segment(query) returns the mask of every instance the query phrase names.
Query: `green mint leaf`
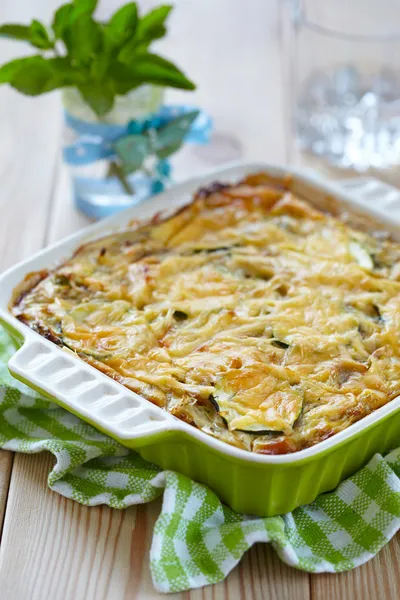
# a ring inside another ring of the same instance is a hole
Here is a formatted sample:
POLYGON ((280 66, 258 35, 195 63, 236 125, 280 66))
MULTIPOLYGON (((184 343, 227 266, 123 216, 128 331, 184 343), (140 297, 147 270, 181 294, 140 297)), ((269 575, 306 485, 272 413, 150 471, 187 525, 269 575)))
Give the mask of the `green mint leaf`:
POLYGON ((144 82, 142 78, 139 79, 133 76, 128 66, 117 61, 114 60, 110 62, 106 77, 113 81, 114 88, 117 95, 123 95, 131 90, 136 88, 143 84, 144 82))
POLYGON ((95 10, 97 6, 98 0, 73 0, 74 10, 74 18, 78 17, 84 14, 91 16, 95 10))
POLYGON ((138 41, 149 43, 154 40, 163 37, 166 33, 165 23, 173 7, 170 5, 162 5, 152 10, 142 17, 138 26, 137 35, 138 41))
MULTIPOLYGON (((158 85, 163 85, 180 89, 191 90, 195 90, 195 85, 171 62, 155 54, 147 53, 141 53, 132 58, 132 62, 129 66, 129 70, 134 78, 150 83, 158 85)), ((128 63, 131 61, 123 61, 128 63)))
POLYGON ((87 74, 80 69, 71 65, 67 57, 55 57, 47 60, 48 64, 52 67, 54 74, 53 82, 58 84, 56 87, 67 87, 76 85, 85 84, 87 80, 87 74))
POLYGON ((122 63, 129 64, 134 60, 137 53, 137 40, 134 38, 126 43, 121 49, 118 54, 118 58, 122 63))
POLYGON ((136 2, 132 2, 122 7, 113 14, 107 26, 107 32, 115 44, 116 44, 120 47, 128 40, 134 36, 138 25, 138 11, 136 2))
POLYGON ((33 56, 22 59, 19 67, 12 76, 10 83, 15 89, 27 95, 36 96, 50 91, 60 86, 60 81, 54 68, 51 62, 40 56, 33 56))
POLYGON ((30 38, 31 44, 40 49, 46 50, 47 49, 51 49, 54 47, 54 43, 50 38, 46 29, 43 24, 36 20, 33 20, 30 27, 30 38))
MULTIPOLYGON (((137 41, 137 39, 135 39, 133 44, 131 44, 131 52, 134 46, 134 52, 140 54, 147 52, 152 42, 151 40, 145 41, 137 41)), ((165 27, 164 30, 161 35, 160 33, 160 38, 164 36, 166 33, 165 27)))
POLYGON ((7 63, 3 64, 0 68, 0 84, 9 83, 11 84, 13 78, 17 72, 19 68, 25 64, 27 60, 32 61, 40 56, 33 56, 31 57, 21 58, 15 59, 7 63))
POLYGON ((85 75, 78 69, 73 68, 66 57, 60 57, 45 59, 39 55, 12 60, 0 68, 0 84, 8 83, 20 91, 30 95, 35 95, 49 91, 58 88, 85 83, 85 75), (37 78, 37 82, 31 80, 37 78))
POLYGON ((110 56, 106 53, 102 52, 104 53, 97 55, 93 58, 90 70, 90 74, 93 79, 97 82, 99 82, 105 78, 109 66, 110 60, 110 56))
POLYGON ((113 79, 112 74, 112 65, 114 61, 115 50, 115 46, 112 39, 108 33, 106 27, 101 30, 101 43, 99 48, 92 58, 90 68, 90 76, 94 81, 99 82, 107 78, 111 80, 113 79))
POLYGON ((12 39, 24 41, 30 41, 31 37, 31 31, 30 26, 21 25, 17 24, 5 24, 0 27, 0 37, 6 37, 12 39))
POLYGON ((156 155, 159 159, 165 159, 169 157, 175 153, 181 148, 182 144, 182 142, 178 142, 174 144, 172 144, 161 149, 157 150, 156 155))
POLYGON ((120 168, 121 168, 122 173, 125 175, 129 175, 135 172, 141 168, 142 164, 138 165, 134 163, 122 163, 120 168))
POLYGON ((52 28, 56 39, 62 39, 65 29, 69 26, 71 22, 74 9, 73 5, 70 2, 69 4, 65 4, 59 7, 55 13, 52 24, 52 28))
POLYGON ((153 143, 153 147, 154 151, 159 158, 165 158, 176 152, 181 146, 193 123, 199 114, 199 110, 194 110, 178 117, 166 125, 158 131, 154 132, 155 143, 153 143))
POLYGON ((97 52, 101 49, 103 34, 101 26, 97 23, 88 15, 82 15, 81 17, 74 19, 68 31, 68 38, 64 36, 71 58, 77 62, 85 64, 89 62, 97 52))
POLYGON ((90 83, 84 83, 77 86, 82 96, 87 103, 98 116, 101 117, 108 113, 111 109, 114 103, 115 93, 111 85, 90 83))
POLYGON ((167 30, 165 26, 159 25, 161 26, 156 26, 152 27, 151 32, 150 30, 145 38, 137 36, 136 45, 137 51, 147 51, 152 42, 162 38, 167 34, 167 30))
POLYGON ((122 168, 125 173, 130 173, 140 168, 142 165, 145 159, 150 153, 150 145, 147 137, 143 135, 128 135, 116 141, 114 145, 117 154, 122 162, 122 168))

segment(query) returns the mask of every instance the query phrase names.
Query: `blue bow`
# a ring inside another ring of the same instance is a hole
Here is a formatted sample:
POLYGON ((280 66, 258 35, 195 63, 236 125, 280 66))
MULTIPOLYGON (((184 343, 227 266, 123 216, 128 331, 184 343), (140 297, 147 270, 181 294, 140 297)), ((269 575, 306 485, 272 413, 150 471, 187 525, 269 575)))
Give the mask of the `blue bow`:
MULTIPOLYGON (((131 121, 125 125, 117 125, 83 121, 66 112, 65 117, 66 124, 79 136, 74 142, 64 147, 64 159, 66 163, 73 165, 86 165, 102 159, 113 159, 116 155, 113 146, 114 142, 123 137, 133 134, 140 134, 151 129, 158 130, 180 116, 193 111, 194 107, 183 105, 185 106, 162 106, 158 112, 151 115, 145 119, 131 121)), ((211 117, 201 110, 185 139, 186 142, 203 144, 208 143, 213 124, 211 117)))

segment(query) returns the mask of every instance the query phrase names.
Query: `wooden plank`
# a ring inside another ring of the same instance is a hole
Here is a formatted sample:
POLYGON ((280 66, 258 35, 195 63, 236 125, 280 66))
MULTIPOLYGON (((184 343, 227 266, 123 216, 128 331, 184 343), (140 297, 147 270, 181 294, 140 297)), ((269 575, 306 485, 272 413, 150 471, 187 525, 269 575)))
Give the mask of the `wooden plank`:
MULTIPOLYGON (((164 597, 155 592, 151 581, 148 556, 153 526, 160 510, 159 502, 122 511, 112 510, 106 507, 88 508, 49 492, 46 487, 46 478, 53 461, 47 453, 37 456, 16 455, 0 553, 0 581, 4 597, 16 600, 104 600, 157 599, 164 597)), ((210 111, 215 118, 217 134, 211 145, 200 150, 195 147, 185 150, 176 162, 177 180, 192 175, 232 158, 262 159, 275 161, 284 160, 285 146, 282 130, 283 119, 279 56, 278 0, 262 5, 255 0, 243 12, 240 0, 222 0, 217 12, 212 0, 200 3, 179 3, 172 22, 172 36, 164 46, 165 54, 175 58, 199 83, 198 91, 192 95, 175 92, 170 94, 171 101, 196 103, 210 111), (195 21, 198 32, 207 32, 207 43, 203 35, 192 36, 192 25, 195 21)), ((309 598, 309 580, 307 575, 288 568, 280 562, 269 547, 258 545, 247 554, 242 562, 223 583, 204 589, 172 596, 172 598, 215 599, 236 598, 251 599, 291 597, 295 600, 309 598)), ((72 209, 68 185, 68 172, 62 167, 59 172, 55 200, 47 217, 49 225, 45 242, 51 242, 84 225, 87 220, 72 209)), ((109 9, 113 1, 105 3, 109 9)))
MULTIPOLYGON (((46 120, 54 111, 56 99, 49 97, 33 101, 29 108, 26 100, 10 90, 0 90, 0 114, 8 116, 2 119, 2 143, 0 147, 0 177, 1 181, 0 208, 2 217, 0 221, 0 269, 4 269, 42 247, 46 226, 46 215, 48 211, 51 189, 53 184, 52 169, 60 131, 59 123, 55 115, 50 133, 46 131, 46 120)), ((2 451, 0 455, 0 525, 1 523, 6 501, 12 462, 11 455, 2 451)))
POLYGON ((311 576, 311 600, 353 600, 357 598, 364 600, 376 600, 380 598, 387 600, 398 600, 399 596, 398 583, 400 575, 400 536, 397 534, 388 545, 384 547, 376 557, 362 566, 346 573, 338 574, 323 574, 311 576))
MULTIPOLYGON (((400 536, 396 535, 392 541, 373 559, 364 565, 354 570, 340 574, 319 574, 310 576, 311 594, 312 600, 352 600, 357 597, 366 600, 375 600, 380 597, 389 600, 396 600, 399 596, 397 583, 400 573, 400 536)), ((286 106, 289 122, 293 123, 294 111, 296 99, 294 82, 295 58, 293 46, 293 31, 290 20, 290 3, 282 3, 281 8, 282 37, 283 73, 285 86, 288 91, 286 98, 286 106)), ((298 150, 293 130, 287 135, 288 143, 287 154, 290 161, 299 166, 316 170, 322 175, 330 179, 342 179, 346 177, 356 177, 357 173, 332 168, 320 158, 298 150)), ((386 173, 374 173, 378 177, 386 180, 390 183, 399 185, 400 181, 398 173, 390 172, 386 173)))
MULTIPOLYGON (((1 183, 0 206, 0 271, 42 247, 46 225, 46 216, 49 205, 50 193, 53 182, 53 168, 60 131, 60 120, 57 116, 57 98, 50 96, 34 100, 22 96, 3 86, 0 90, 0 107, 2 142, 0 146, 0 177, 1 183), (51 127, 47 127, 50 119, 51 127)), ((3 520, 12 465, 12 453, 0 451, 0 531, 3 520)), ((17 3, 2 3, 0 7, 0 22, 25 20, 29 14, 29 0, 22 0, 17 3)), ((24 54, 24 44, 15 45, 11 42, 0 40, 0 62, 4 62, 15 56, 24 54)), ((38 1, 37 6, 38 14, 45 10, 49 2, 38 1)))
POLYGON ((4 527, 2 550, 0 554, 0 580, 2 584, 2 597, 12 600, 89 600, 118 600, 128 598, 145 597, 136 595, 137 590, 149 591, 146 597, 156 598, 148 574, 148 547, 152 525, 159 508, 156 504, 139 506, 120 511, 104 506, 87 508, 48 490, 46 483, 47 475, 54 461, 49 453, 38 455, 16 455, 9 495, 8 506, 4 527))
MULTIPOLYGON (((308 574, 297 571, 288 567, 282 563, 270 545, 262 544, 257 544, 247 552, 240 563, 228 576, 225 580, 217 584, 189 591, 182 594, 175 594, 170 597, 176 600, 240 600, 280 600, 287 598, 294 600, 306 600, 310 598, 309 579, 308 574)), ((135 589, 136 596, 125 595, 123 600, 129 600, 133 597, 142 600, 160 600, 163 596, 157 593, 153 588, 149 568, 149 558, 147 553, 150 547, 153 528, 161 507, 159 501, 148 505, 144 535, 147 541, 145 545, 146 553, 142 566, 142 574, 140 578, 132 578, 132 589, 135 589)), ((133 536, 132 548, 136 554, 137 544, 143 541, 142 533, 140 536, 133 536)), ((117 594, 108 600, 119 600, 120 596, 117 594)), ((145 510, 142 506, 140 510, 145 510)))
MULTIPOLYGON (((16 455, 8 502, 12 509, 7 511, 4 527, 3 542, 4 551, 0 552, 0 578, 4 598, 38 600, 159 600, 163 597, 153 589, 149 568, 149 553, 153 527, 161 508, 160 501, 119 511, 105 506, 87 508, 46 489, 46 477, 54 462, 50 454, 46 453, 39 456, 16 455), (21 492, 22 488, 27 491, 28 499, 21 492)), ((238 598, 251 600, 291 598, 295 600, 309 599, 308 575, 285 566, 277 557, 271 547, 259 544, 248 552, 238 567, 220 584, 182 594, 173 594, 172 599, 215 600, 238 598)))
MULTIPOLYGON (((50 492, 46 489, 46 476, 52 465, 51 455, 43 454, 39 456, 17 455, 4 527, 3 546, 0 555, 0 578, 2 593, 5 598, 43 600, 81 600, 158 599, 163 597, 154 591, 150 578, 148 556, 152 529, 160 509, 159 502, 122 511, 112 510, 106 507, 86 508, 50 492)), ((180 3, 174 19, 180 43, 170 40, 166 46, 168 53, 182 64, 187 60, 187 71, 196 70, 200 90, 191 97, 177 92, 169 96, 177 101, 197 102, 215 115, 217 135, 211 145, 203 149, 189 148, 177 161, 177 179, 194 174, 230 158, 266 159, 276 162, 285 158, 280 70, 276 4, 269 3, 264 15, 258 3, 248 7, 243 15, 239 5, 221 3, 216 14, 215 5, 209 1, 201 3, 180 3), (203 36, 188 41, 189 22, 196 22, 199 31, 207 31, 207 45, 203 36), (225 40, 226 51, 212 47, 211 39, 225 40), (241 15, 234 24, 226 19, 226 14, 241 15)), ((258 599, 281 598, 306 599, 310 597, 308 576, 283 565, 269 546, 257 545, 245 557, 242 562, 225 581, 218 585, 170 597, 209 600, 227 598, 258 599)), ((395 598, 395 578, 398 574, 394 567, 398 558, 398 543, 395 539, 375 560, 349 574, 313 576, 312 581, 312 597, 324 600, 355 597, 376 598, 378 589, 386 589, 386 597, 395 598), (390 582, 384 585, 382 573, 390 582)), ((49 226, 46 241, 54 241, 86 223, 86 219, 71 209, 66 170, 61 169, 58 184, 57 200, 48 216, 49 226)), ((18 214, 28 214, 27 224, 31 235, 17 250, 17 256, 11 253, 12 237, 7 238, 8 253, 3 252, 6 264, 33 251, 40 243, 47 210, 32 216, 27 207, 38 207, 27 194, 25 201, 16 203, 18 214)), ((43 153, 38 151, 34 171, 42 165, 43 153)), ((22 190, 18 182, 24 175, 18 174, 11 189, 22 190)), ((3 233, 15 231, 16 218, 11 224, 3 233)), ((31 165, 31 157, 23 156, 24 165, 31 165)), ((25 111, 33 113, 30 99, 25 111)), ((9 151, 7 158, 18 155, 9 151)))
POLYGON ((60 134, 60 118, 57 99, 54 95, 32 100, 18 95, 11 90, 4 89, 0 90, 0 114, 5 116, 1 119, 2 141, 0 148, 0 178, 1 182, 0 209, 2 217, 0 221, 0 268, 3 269, 39 249, 43 244, 53 180, 53 174, 60 134), (51 119, 51 128, 47 121, 51 119))
POLYGON ((5 514, 7 499, 13 461, 13 453, 6 451, 1 450, 0 453, 0 542, 1 540, 1 536, 4 516, 5 514))
MULTIPOLYGON (((61 112, 59 108, 59 99, 55 93, 38 98, 26 97, 3 85, 0 89, 0 107, 2 142, 0 146, 0 179, 1 183, 0 206, 1 215, 0 224, 0 270, 31 254, 42 246, 47 223, 47 216, 61 130, 61 112)), ((31 11, 29 0, 23 0, 17 3, 2 3, 0 7, 0 22, 27 20, 31 11)), ((0 63, 18 55, 26 53, 26 46, 8 41, 0 40, 0 63)), ((37 9, 39 16, 51 2, 37 1, 37 9)))
POLYGON ((175 91, 168 92, 170 102, 194 104, 209 112, 214 120, 215 131, 210 144, 204 147, 188 146, 174 161, 176 168, 176 177, 180 179, 203 172, 219 164, 233 160, 261 160, 273 162, 285 161, 286 148, 284 134, 285 117, 283 103, 284 93, 281 75, 279 1, 260 2, 256 0, 249 0, 244 8, 242 0, 219 0, 217 5, 211 0, 199 2, 177 2, 175 11, 171 18, 171 36, 163 43, 162 52, 177 62, 196 82, 197 90, 191 94, 175 91), (195 23, 197 35, 188 33, 195 23))
POLYGON ((75 209, 73 203, 70 172, 66 165, 59 159, 57 166, 57 179, 54 192, 54 196, 48 223, 45 241, 47 245, 57 241, 78 230, 83 228, 91 223, 90 219, 75 209))

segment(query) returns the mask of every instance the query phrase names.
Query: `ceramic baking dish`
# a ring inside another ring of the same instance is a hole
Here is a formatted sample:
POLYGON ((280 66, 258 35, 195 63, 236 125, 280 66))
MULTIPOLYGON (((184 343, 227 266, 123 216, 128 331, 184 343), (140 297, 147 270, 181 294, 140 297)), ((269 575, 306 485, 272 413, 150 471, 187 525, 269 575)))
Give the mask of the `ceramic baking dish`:
POLYGON ((77 246, 107 232, 122 228, 133 218, 146 220, 161 210, 169 212, 190 201, 192 193, 199 187, 216 180, 234 182, 253 172, 264 170, 275 176, 292 173, 294 192, 320 206, 336 201, 344 210, 369 215, 400 239, 400 192, 373 179, 358 179, 329 183, 308 172, 258 163, 236 165, 216 170, 204 176, 178 185, 143 204, 94 225, 51 246, 5 272, 0 278, 0 319, 20 346, 9 362, 9 368, 14 376, 125 445, 136 450, 146 459, 166 469, 176 470, 211 487, 221 499, 237 511, 265 516, 288 512, 315 499, 318 494, 332 489, 343 479, 364 465, 374 453, 382 453, 400 444, 400 397, 334 436, 310 448, 289 455, 271 456, 258 455, 228 445, 181 421, 40 336, 10 314, 7 308, 13 289, 29 272, 51 267, 70 256, 77 246))

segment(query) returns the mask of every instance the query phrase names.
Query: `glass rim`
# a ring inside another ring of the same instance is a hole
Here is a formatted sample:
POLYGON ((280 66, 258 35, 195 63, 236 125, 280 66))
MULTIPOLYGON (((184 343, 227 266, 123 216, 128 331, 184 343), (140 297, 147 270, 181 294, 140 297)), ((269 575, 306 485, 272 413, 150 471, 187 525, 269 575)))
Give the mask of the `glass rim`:
POLYGON ((357 34, 347 33, 331 28, 323 26, 309 20, 299 11, 294 13, 294 23, 296 28, 304 27, 321 35, 348 41, 373 42, 380 43, 394 41, 400 41, 400 30, 398 33, 384 34, 357 34))

